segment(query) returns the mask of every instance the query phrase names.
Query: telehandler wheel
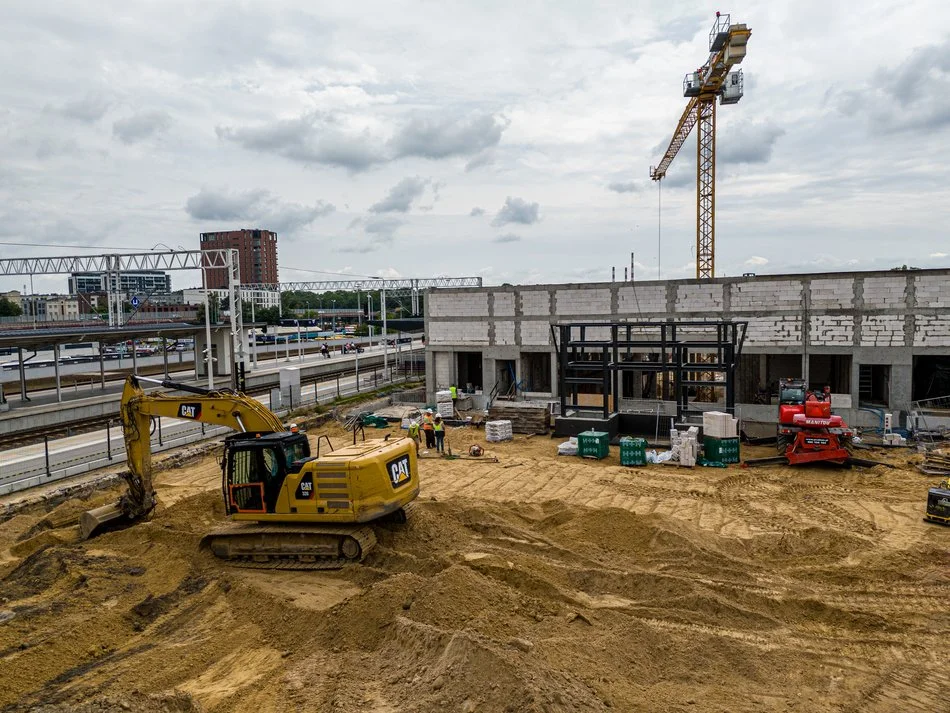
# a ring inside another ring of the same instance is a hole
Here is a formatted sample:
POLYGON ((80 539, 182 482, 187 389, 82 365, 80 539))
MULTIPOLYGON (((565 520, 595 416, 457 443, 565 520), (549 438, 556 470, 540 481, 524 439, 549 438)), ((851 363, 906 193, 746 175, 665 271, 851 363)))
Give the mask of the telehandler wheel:
POLYGON ((787 449, 789 442, 789 437, 784 434, 779 434, 777 437, 776 446, 778 455, 784 455, 787 449))

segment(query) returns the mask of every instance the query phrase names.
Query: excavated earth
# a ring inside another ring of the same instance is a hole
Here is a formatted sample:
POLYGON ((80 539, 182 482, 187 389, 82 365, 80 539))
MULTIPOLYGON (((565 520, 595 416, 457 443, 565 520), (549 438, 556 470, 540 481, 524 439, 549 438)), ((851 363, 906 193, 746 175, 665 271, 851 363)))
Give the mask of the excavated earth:
MULTIPOLYGON (((114 499, 120 488, 21 509, 0 524, 0 711, 100 712, 287 711, 650 711, 927 711, 950 710, 945 642, 950 628, 950 530, 921 522, 929 480, 912 468, 919 455, 908 449, 867 452, 897 465, 897 469, 620 467, 615 450, 604 462, 556 456, 556 440, 521 436, 504 444, 485 444, 477 429, 455 429, 448 436, 455 454, 478 442, 489 447, 482 459, 423 457, 420 506, 410 524, 379 530, 379 544, 362 564, 331 573, 234 569, 198 548, 201 535, 224 520, 215 455, 160 472, 157 483, 160 505, 151 521, 86 542, 77 541, 76 519, 82 510, 114 499)), ((747 449, 746 456, 769 455, 764 449, 747 449)))

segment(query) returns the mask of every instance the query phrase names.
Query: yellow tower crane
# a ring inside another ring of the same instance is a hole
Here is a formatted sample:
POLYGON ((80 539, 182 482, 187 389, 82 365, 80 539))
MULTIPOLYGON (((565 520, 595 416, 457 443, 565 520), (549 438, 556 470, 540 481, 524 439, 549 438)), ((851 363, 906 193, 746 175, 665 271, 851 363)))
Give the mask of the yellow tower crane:
POLYGON ((689 101, 679 121, 668 148, 659 164, 649 170, 652 181, 659 181, 664 178, 669 167, 694 126, 698 124, 697 153, 697 211, 696 276, 700 279, 713 278, 715 274, 715 148, 716 98, 723 104, 736 104, 743 95, 743 79, 741 70, 729 71, 744 59, 751 30, 744 24, 730 24, 730 15, 717 13, 715 22, 709 34, 709 56, 704 65, 694 72, 687 74, 684 80, 684 95, 689 101))

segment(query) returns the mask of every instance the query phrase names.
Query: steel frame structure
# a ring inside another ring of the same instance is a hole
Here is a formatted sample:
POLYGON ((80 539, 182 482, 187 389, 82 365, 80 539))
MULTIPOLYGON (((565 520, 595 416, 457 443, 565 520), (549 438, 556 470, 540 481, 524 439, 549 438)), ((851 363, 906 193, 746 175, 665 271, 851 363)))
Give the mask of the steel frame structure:
POLYGON ((482 277, 437 277, 435 278, 401 278, 395 279, 373 278, 346 280, 300 281, 273 283, 250 283, 243 286, 247 288, 276 291, 310 291, 319 292, 339 290, 356 291, 354 290, 372 291, 408 289, 482 287, 482 277))
POLYGON ((558 390, 561 414, 566 415, 571 408, 575 411, 592 409, 578 403, 579 386, 597 386, 603 399, 600 409, 605 420, 618 411, 621 393, 621 375, 625 372, 665 373, 669 378, 676 403, 676 420, 681 421, 689 412, 689 390, 694 387, 724 389, 725 408, 732 413, 735 406, 735 371, 744 341, 748 322, 723 320, 715 321, 650 322, 574 322, 552 324, 551 329, 558 360, 558 390), (646 353, 657 356, 657 360, 635 360, 621 358, 646 353), (590 337, 590 331, 599 332, 609 329, 609 338, 601 339, 590 337), (701 363, 688 361, 691 353, 699 358, 701 363), (723 381, 711 378, 716 372, 724 375, 723 381), (614 408, 610 408, 612 396, 614 408))
POLYGON ((191 250, 153 251, 141 253, 110 253, 87 256, 66 256, 11 258, 0 259, 0 276, 13 275, 66 274, 77 272, 101 272, 107 274, 107 287, 108 323, 110 328, 122 327, 122 294, 119 288, 119 273, 123 271, 148 270, 201 270, 206 299, 205 315, 207 348, 206 365, 209 388, 213 389, 213 374, 210 317, 206 270, 216 268, 228 270, 229 280, 230 320, 233 358, 232 383, 236 389, 243 386, 246 346, 243 331, 239 256, 237 249, 218 249, 214 250, 191 250))
POLYGON ((411 307, 414 315, 419 313, 419 295, 422 290, 433 288, 449 288, 482 287, 482 277, 436 277, 434 278, 400 278, 396 279, 370 278, 347 280, 301 281, 274 283, 253 283, 243 286, 249 289, 267 290, 280 292, 289 291, 308 291, 313 292, 336 291, 379 291, 384 295, 387 291, 391 293, 409 291, 411 296, 411 307))
MULTIPOLYGON (((694 93, 690 90, 690 99, 678 122, 669 146, 657 166, 650 168, 650 178, 655 181, 661 181, 695 125, 699 124, 697 144, 697 212, 696 251, 696 277, 701 280, 715 277, 715 157, 716 99, 722 95, 724 82, 733 66, 741 62, 745 54, 745 48, 752 31, 743 24, 731 24, 730 16, 718 14, 710 34, 709 44, 710 52, 706 61, 696 74, 699 84, 694 93)), ((726 103, 736 103, 737 98, 726 103)))
POLYGON ((85 256, 28 257, 0 259, 0 276, 16 275, 65 274, 76 272, 95 272, 153 270, 177 270, 227 267, 227 249, 202 251, 198 250, 160 251, 137 253, 113 253, 85 256))

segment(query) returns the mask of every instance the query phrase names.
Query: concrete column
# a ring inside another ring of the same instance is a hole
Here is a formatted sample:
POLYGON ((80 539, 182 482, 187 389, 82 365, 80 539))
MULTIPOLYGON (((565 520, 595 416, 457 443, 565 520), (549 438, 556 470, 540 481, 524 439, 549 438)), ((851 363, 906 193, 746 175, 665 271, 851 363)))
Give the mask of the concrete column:
POLYGON ((100 379, 101 389, 105 390, 106 385, 104 369, 103 343, 100 341, 98 344, 98 356, 100 375, 100 379))
POLYGON ((18 347, 18 358, 19 366, 18 366, 20 381, 21 399, 25 401, 29 400, 27 393, 25 374, 25 367, 23 357, 23 352, 22 347, 18 347))
POLYGON ((131 347, 132 354, 133 374, 138 374, 137 365, 137 354, 135 340, 134 338, 132 341, 132 349, 131 347))
POLYGON ((53 350, 54 356, 54 367, 56 387, 57 402, 62 402, 62 397, 60 376, 59 359, 60 355, 59 344, 54 344, 53 350))

